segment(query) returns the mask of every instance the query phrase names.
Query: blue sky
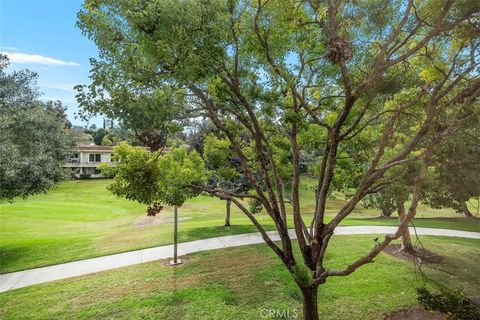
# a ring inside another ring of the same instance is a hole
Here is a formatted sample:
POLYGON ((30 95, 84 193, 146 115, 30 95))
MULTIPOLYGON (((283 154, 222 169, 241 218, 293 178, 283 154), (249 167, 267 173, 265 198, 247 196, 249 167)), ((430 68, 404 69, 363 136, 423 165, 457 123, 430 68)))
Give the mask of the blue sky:
MULTIPOLYGON (((0 51, 9 55, 11 62, 11 69, 22 69, 26 68, 35 71, 39 74, 38 84, 44 100, 61 100, 63 104, 68 107, 67 113, 70 120, 75 124, 82 124, 79 120, 74 118, 74 112, 78 111, 73 85, 88 83, 89 63, 89 58, 98 56, 97 50, 93 42, 84 37, 76 26, 76 15, 84 1, 70 0, 0 0, 0 51)), ((90 122, 98 125, 103 124, 100 117, 90 122)))

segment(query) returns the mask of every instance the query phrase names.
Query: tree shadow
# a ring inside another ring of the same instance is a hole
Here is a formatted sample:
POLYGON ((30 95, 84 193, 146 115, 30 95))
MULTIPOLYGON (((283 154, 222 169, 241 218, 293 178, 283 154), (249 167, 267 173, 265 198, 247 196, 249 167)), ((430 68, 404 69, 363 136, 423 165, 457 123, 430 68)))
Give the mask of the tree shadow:
MULTIPOLYGON (((253 233, 258 232, 257 228, 253 225, 242 225, 220 226, 214 226, 202 227, 188 228, 182 229, 180 226, 179 233, 179 241, 183 242, 186 241, 196 240, 205 238, 218 237, 232 235, 248 233, 253 233)), ((273 230, 274 226, 265 225, 266 230, 273 230)))

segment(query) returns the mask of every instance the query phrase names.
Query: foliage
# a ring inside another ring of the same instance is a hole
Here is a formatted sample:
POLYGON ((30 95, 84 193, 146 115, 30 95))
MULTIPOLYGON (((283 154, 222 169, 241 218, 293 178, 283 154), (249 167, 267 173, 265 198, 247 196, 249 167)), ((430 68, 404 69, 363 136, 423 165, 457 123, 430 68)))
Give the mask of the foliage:
POLYGON ((71 126, 73 127, 69 130, 76 144, 91 144, 93 141, 91 134, 84 132, 87 131, 84 127, 78 126, 71 126))
POLYGON ((441 208, 448 207, 453 209, 468 216, 472 215, 469 210, 466 203, 472 198, 480 196, 480 163, 479 159, 480 149, 480 121, 476 116, 470 124, 443 142, 436 153, 434 160, 434 169, 423 197, 425 202, 434 208, 441 208))
POLYGON ((410 199, 414 183, 415 172, 419 169, 415 168, 419 165, 411 164, 412 165, 399 167, 392 171, 387 178, 392 182, 384 188, 376 192, 366 196, 362 201, 365 207, 370 208, 396 210, 399 204, 402 204, 406 202, 410 199))
MULTIPOLYGON (((286 1, 182 0, 126 1, 94 0, 86 2, 79 15, 79 28, 99 46, 101 60, 92 62, 93 73, 113 75, 110 80, 97 82, 108 88, 113 83, 120 83, 134 99, 158 93, 167 99, 180 101, 168 122, 178 123, 177 115, 208 117, 218 130, 217 138, 228 140, 239 165, 232 167, 245 176, 251 186, 250 196, 255 195, 275 224, 281 241, 277 244, 266 233, 260 222, 246 208, 242 209, 254 223, 265 241, 291 272, 296 264, 303 264, 313 272, 313 287, 299 287, 309 296, 331 276, 345 276, 371 261, 392 241, 401 235, 388 236, 364 255, 341 270, 327 269, 324 263, 329 241, 337 226, 352 213, 363 198, 389 184, 394 170, 408 163, 416 163, 414 185, 405 225, 414 218, 433 153, 440 142, 464 124, 472 114, 479 112, 480 81, 477 76, 480 38, 474 22, 480 13, 480 5, 474 0, 451 2, 426 1, 422 3, 386 1, 383 6, 353 2, 286 1), (318 162, 316 173, 318 180, 312 221, 301 211, 300 182, 302 155, 310 145, 308 155, 318 162), (347 202, 330 221, 325 220, 328 195, 340 188, 351 190, 347 202), (291 238, 288 233, 287 214, 291 214, 302 261, 294 257, 291 238), (318 137, 307 130, 321 131, 318 137), (100 67, 113 72, 97 72, 100 67)), ((230 193, 226 185, 221 191, 206 186, 204 190, 221 198, 230 193)), ((144 118, 158 117, 145 103, 138 107, 144 118)), ((119 103, 114 109, 122 118, 123 105, 119 103)), ((225 169, 223 165, 213 170, 218 174, 225 169)), ((310 314, 306 319, 318 319, 318 314, 310 314)), ((214 161, 224 161, 217 153, 214 161)))
POLYGON ((175 206, 180 206, 188 199, 197 195, 199 193, 189 186, 203 184, 205 180, 205 170, 203 161, 199 155, 195 151, 189 152, 182 148, 171 149, 168 153, 163 155, 157 152, 149 152, 143 148, 129 146, 125 143, 122 143, 114 149, 118 163, 116 168, 117 172, 113 183, 108 187, 112 192, 118 196, 122 196, 146 205, 151 206, 160 203, 175 206))
POLYGON ((67 123, 64 117, 60 116, 64 110, 51 107, 37 100, 38 96, 36 89, 36 74, 28 71, 16 71, 11 74, 6 74, 4 69, 8 66, 8 61, 5 56, 0 55, 0 80, 1 85, 0 98, 0 199, 6 198, 11 201, 18 196, 25 198, 30 195, 44 192, 67 177, 62 167, 73 144, 73 140, 66 129, 67 123))
POLYGON ((249 209, 252 214, 256 214, 260 213, 263 209, 263 205, 262 204, 258 199, 254 198, 250 199, 249 199, 248 203, 249 205, 249 209))
POLYGON ((102 174, 105 178, 113 178, 116 176, 117 172, 118 171, 116 167, 113 166, 108 163, 102 162, 104 163, 100 163, 97 168, 102 174))
POLYGON ((199 121, 195 121, 191 124, 193 125, 192 130, 189 131, 185 140, 191 148, 195 149, 197 152, 203 156, 204 152, 204 147, 205 139, 211 134, 219 133, 218 131, 211 121, 207 119, 202 119, 199 121))
POLYGON ((427 288, 423 287, 416 290, 418 295, 417 300, 425 309, 430 310, 438 311, 446 315, 448 319, 457 320, 474 320, 480 318, 480 309, 461 292, 462 291, 444 289, 437 293, 429 291, 427 288))
POLYGON ((55 115, 58 119, 61 122, 65 123, 65 127, 71 130, 72 126, 72 125, 70 121, 69 121, 65 112, 68 109, 65 107, 63 107, 62 102, 59 100, 52 101, 50 100, 45 103, 46 105, 46 110, 51 113, 55 115))

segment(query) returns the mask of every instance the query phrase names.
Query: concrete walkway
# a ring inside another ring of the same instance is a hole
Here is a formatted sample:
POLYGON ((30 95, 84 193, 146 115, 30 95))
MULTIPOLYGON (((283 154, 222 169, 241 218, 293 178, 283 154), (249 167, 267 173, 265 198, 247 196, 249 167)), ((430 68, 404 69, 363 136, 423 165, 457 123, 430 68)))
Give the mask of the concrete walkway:
MULTIPOLYGON (((72 262, 33 269, 10 273, 0 275, 0 292, 4 292, 15 289, 42 283, 74 277, 146 262, 170 258, 173 256, 173 244, 157 247, 133 251, 72 262)), ((232 247, 262 243, 264 242, 259 233, 251 233, 203 239, 195 241, 180 243, 178 245, 178 252, 179 256, 202 251, 232 247)), ((343 226, 336 229, 335 235, 383 234, 392 233, 396 231, 396 227, 382 226, 343 226)), ((426 235, 469 238, 474 239, 480 239, 480 233, 464 231, 430 228, 416 228, 417 235, 426 235)), ((279 240, 278 234, 273 230, 267 233, 274 241, 279 240)), ((295 238, 293 230, 290 230, 291 238, 295 238)), ((412 235, 414 231, 410 227, 412 235)))

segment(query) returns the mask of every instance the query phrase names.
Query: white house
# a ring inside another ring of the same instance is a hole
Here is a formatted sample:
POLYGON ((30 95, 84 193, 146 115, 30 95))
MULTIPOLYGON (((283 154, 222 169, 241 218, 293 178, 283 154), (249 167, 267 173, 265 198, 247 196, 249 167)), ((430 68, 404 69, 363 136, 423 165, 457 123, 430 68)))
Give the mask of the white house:
POLYGON ((112 159, 113 153, 113 147, 109 146, 87 145, 77 145, 74 152, 70 156, 64 166, 66 168, 71 168, 73 175, 77 178, 101 178, 103 177, 97 168, 100 163, 108 163, 114 166, 112 159))

